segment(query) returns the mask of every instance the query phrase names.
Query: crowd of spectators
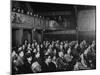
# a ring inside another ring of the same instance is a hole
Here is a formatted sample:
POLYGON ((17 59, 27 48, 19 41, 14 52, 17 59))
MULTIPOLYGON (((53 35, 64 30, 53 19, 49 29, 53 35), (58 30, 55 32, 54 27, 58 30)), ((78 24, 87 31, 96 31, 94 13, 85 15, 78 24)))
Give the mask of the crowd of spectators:
POLYGON ((35 73, 52 72, 64 71, 68 71, 83 70, 95 69, 96 67, 96 45, 95 41, 92 41, 89 43, 84 40, 79 43, 78 41, 62 41, 58 40, 54 41, 44 41, 41 43, 39 43, 35 40, 32 41, 32 43, 29 43, 26 39, 25 42, 19 47, 15 47, 17 48, 12 49, 11 56, 12 70, 12 74, 20 74, 35 73))

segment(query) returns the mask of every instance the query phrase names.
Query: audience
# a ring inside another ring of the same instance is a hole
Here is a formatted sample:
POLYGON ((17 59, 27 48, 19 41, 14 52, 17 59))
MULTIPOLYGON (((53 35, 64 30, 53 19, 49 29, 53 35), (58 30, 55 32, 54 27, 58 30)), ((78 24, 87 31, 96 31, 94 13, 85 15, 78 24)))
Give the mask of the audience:
POLYGON ((93 69, 97 68, 96 67, 96 46, 95 41, 93 41, 90 43, 89 43, 84 40, 79 43, 78 41, 62 41, 58 40, 54 41, 43 41, 42 43, 38 43, 35 39, 32 43, 29 43, 26 39, 22 46, 13 49, 11 54, 12 60, 12 73, 14 74, 31 73, 49 72, 64 71, 82 70, 93 69))

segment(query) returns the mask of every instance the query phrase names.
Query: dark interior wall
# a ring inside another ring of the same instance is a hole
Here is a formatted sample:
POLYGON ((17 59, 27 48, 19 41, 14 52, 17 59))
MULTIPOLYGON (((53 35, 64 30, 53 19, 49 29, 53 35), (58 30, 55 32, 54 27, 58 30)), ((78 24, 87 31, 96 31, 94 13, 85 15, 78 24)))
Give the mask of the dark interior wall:
POLYGON ((78 26, 78 30, 81 31, 95 31, 95 18, 96 14, 95 16, 95 10, 93 9, 89 10, 81 10, 78 14, 78 21, 77 19, 78 26))
POLYGON ((29 40, 27 41, 31 42, 31 30, 19 29, 12 29, 12 46, 14 47, 19 46, 23 44, 24 40, 29 40))
POLYGON ((15 43, 16 39, 16 30, 12 30, 12 46, 16 46, 16 41, 15 43))
POLYGON ((95 9, 90 9, 92 10, 81 10, 78 14, 78 18, 77 22, 78 26, 78 36, 79 34, 78 39, 81 40, 87 40, 88 41, 95 40, 96 36, 96 27, 95 29, 96 25, 95 20, 96 22, 95 18, 96 20, 95 16, 96 17, 95 13, 95 9))
POLYGON ((23 44, 25 40, 29 40, 27 41, 31 43, 33 39, 34 40, 38 40, 36 41, 40 42, 42 41, 42 32, 40 31, 33 31, 32 33, 32 29, 12 29, 12 47, 14 47, 19 46, 23 44))
POLYGON ((42 40, 42 32, 40 31, 33 31, 32 36, 32 40, 37 40, 35 41, 41 42, 42 40))
POLYGON ((28 29, 24 29, 23 32, 23 40, 21 41, 25 42, 23 41, 28 40, 28 42, 31 42, 32 38, 31 29, 30 30, 28 29))
POLYGON ((12 32, 12 46, 18 46, 22 44, 23 31, 22 29, 13 29, 12 32))
POLYGON ((45 36, 44 40, 71 40, 69 41, 73 40, 76 40, 77 39, 76 34, 77 34, 75 29, 73 30, 60 30, 46 31, 44 33, 44 38, 45 36))
POLYGON ((78 38, 80 41, 84 40, 88 41, 92 42, 90 41, 96 40, 96 35, 95 31, 79 31, 78 34, 79 35, 78 38))
POLYGON ((73 41, 71 40, 76 40, 76 35, 74 34, 46 34, 43 36, 45 36, 44 40, 62 40, 62 41, 66 40, 73 41))

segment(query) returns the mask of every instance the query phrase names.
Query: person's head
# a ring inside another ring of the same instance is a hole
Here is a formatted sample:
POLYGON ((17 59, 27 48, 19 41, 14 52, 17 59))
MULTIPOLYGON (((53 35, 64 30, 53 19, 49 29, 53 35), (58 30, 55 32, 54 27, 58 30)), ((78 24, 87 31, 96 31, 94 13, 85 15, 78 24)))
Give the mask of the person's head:
POLYGON ((62 57, 62 59, 64 55, 62 51, 58 53, 59 57, 62 57))
POLYGON ((28 56, 30 57, 27 57, 27 61, 31 62, 32 60, 32 56, 28 56))
POLYGON ((64 48, 67 48, 68 47, 68 43, 65 43, 64 46, 64 48))
POLYGON ((35 46, 37 46, 37 42, 35 42, 35 46))
POLYGON ((40 47, 43 48, 43 44, 41 44, 40 47))
POLYGON ((67 51, 67 55, 68 53, 70 56, 71 52, 71 48, 69 47, 67 51))
POLYGON ((40 47, 41 46, 37 45, 37 51, 40 51, 40 47))
POLYGON ((59 43, 59 40, 55 41, 58 43, 59 43))
POLYGON ((31 53, 31 50, 29 49, 28 48, 27 53, 31 53))
POLYGON ((23 45, 22 47, 23 51, 25 49, 25 45, 23 45))
POLYGON ((35 58, 39 59, 38 58, 40 57, 40 53, 38 51, 35 56, 35 58))
POLYGON ((28 48, 32 47, 31 46, 30 42, 29 44, 28 42, 28 48))
POLYGON ((32 43, 32 48, 34 48, 34 43, 32 43))
POLYGON ((78 46, 78 43, 76 43, 74 47, 76 50, 78 46))
POLYGON ((43 41, 43 45, 47 44, 46 43, 46 41, 43 41))
POLYGON ((95 41, 92 41, 91 47, 93 47, 91 48, 95 47, 95 41))
POLYGON ((34 48, 33 53, 36 53, 37 52, 36 48, 34 48))
POLYGON ((60 47, 61 51, 63 49, 63 45, 61 43, 60 47))
POLYGON ((51 43, 49 46, 49 49, 53 48, 52 47, 51 43))
POLYGON ((12 55, 11 53, 12 58, 12 62, 17 59, 17 54, 13 49, 12 55))
POLYGON ((55 45, 55 47, 58 47, 59 46, 57 42, 55 45))
POLYGON ((21 51, 22 49, 21 45, 18 49, 18 51, 21 51))
POLYGON ((51 56, 48 55, 46 58, 46 62, 49 63, 51 62, 51 56))
POLYGON ((31 67, 33 72, 36 73, 41 72, 41 65, 36 61, 37 62, 33 62, 31 67))
POLYGON ((52 61, 56 61, 56 56, 53 56, 52 61))
POLYGON ((92 44, 95 44, 96 43, 94 39, 92 42, 92 44))
POLYGON ((26 46, 28 42, 26 39, 24 43, 26 46))
POLYGON ((86 41, 84 39, 83 42, 84 46, 86 43, 86 41))
POLYGON ((54 41, 52 41, 52 44, 54 44, 54 41))
POLYGON ((52 51, 51 49, 47 49, 47 52, 46 50, 45 55, 49 55, 52 51))
POLYGON ((63 45, 63 42, 61 40, 60 44, 63 45))
POLYGON ((52 43, 51 45, 52 49, 54 47, 54 43, 52 43))
POLYGON ((15 50, 13 50, 12 52, 12 56, 13 58, 16 54, 15 50))
POLYGON ((64 57, 65 59, 68 55, 66 52, 64 55, 64 57))
POLYGON ((53 52, 56 54, 57 52, 55 48, 53 52))
POLYGON ((40 46, 41 45, 37 44, 37 48, 40 48, 40 46))
POLYGON ((20 51, 19 54, 20 57, 23 57, 24 56, 24 52, 22 51, 20 51))

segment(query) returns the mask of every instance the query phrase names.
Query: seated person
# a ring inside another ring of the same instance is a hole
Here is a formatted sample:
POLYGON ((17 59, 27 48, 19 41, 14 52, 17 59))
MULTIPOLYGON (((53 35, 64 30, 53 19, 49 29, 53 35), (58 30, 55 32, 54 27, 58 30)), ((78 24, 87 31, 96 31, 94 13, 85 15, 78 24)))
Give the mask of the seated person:
POLYGON ((63 55, 64 56, 63 52, 60 52, 58 53, 59 57, 57 59, 57 67, 58 71, 62 71, 66 69, 66 65, 67 65, 64 61, 63 55))
POLYGON ((44 62, 42 64, 42 72, 52 72, 56 71, 56 65, 52 62, 51 58, 52 57, 47 55, 44 62))
POLYGON ((33 73, 37 73, 41 72, 41 68, 40 64, 36 61, 32 63, 31 68, 33 72, 33 73))

